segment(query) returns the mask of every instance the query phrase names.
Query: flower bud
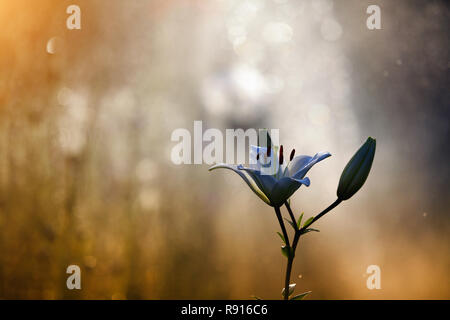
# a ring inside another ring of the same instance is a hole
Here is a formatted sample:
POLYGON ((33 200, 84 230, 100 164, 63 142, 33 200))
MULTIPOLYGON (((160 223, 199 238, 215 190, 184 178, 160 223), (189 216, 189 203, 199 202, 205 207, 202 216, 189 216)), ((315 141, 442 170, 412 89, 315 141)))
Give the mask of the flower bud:
POLYGON ((341 175, 337 192, 337 195, 340 200, 346 200, 352 197, 364 184, 370 172, 376 149, 376 140, 370 137, 366 141, 353 156, 344 169, 341 175))

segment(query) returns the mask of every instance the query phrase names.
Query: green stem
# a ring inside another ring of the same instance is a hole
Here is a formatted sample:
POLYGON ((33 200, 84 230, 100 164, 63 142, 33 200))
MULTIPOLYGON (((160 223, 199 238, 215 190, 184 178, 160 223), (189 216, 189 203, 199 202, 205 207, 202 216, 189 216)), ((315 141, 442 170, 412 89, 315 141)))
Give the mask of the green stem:
POLYGON ((301 235, 297 226, 296 220, 291 208, 288 202, 286 200, 285 205, 291 218, 295 231, 294 238, 292 244, 292 251, 289 251, 290 253, 288 257, 287 267, 286 268, 285 287, 284 296, 284 300, 288 300, 289 298, 289 289, 290 279, 293 263, 293 261, 295 257, 295 253, 297 245, 301 235))
POLYGON ((311 226, 312 224, 318 220, 327 213, 333 209, 343 201, 339 199, 338 199, 334 202, 328 207, 320 213, 314 217, 312 221, 308 225, 301 228, 300 231, 301 232, 302 232, 307 228, 311 226))
POLYGON ((293 261, 293 254, 291 254, 291 250, 288 236, 279 207, 274 207, 275 209, 276 215, 277 217, 285 239, 285 242, 288 254, 288 261, 287 265, 285 281, 284 300, 288 300, 289 296, 289 289, 290 275, 292 267, 293 261))
POLYGON ((298 229, 296 220, 294 215, 292 211, 288 202, 287 200, 285 203, 285 205, 288 211, 293 224, 295 230, 297 231, 298 229))
POLYGON ((284 300, 289 300, 289 290, 290 278, 293 262, 294 256, 293 252, 291 256, 291 254, 289 254, 288 259, 286 270, 285 285, 284 296, 284 300))
POLYGON ((288 249, 290 248, 290 245, 288 236, 283 220, 280 210, 280 207, 274 207, 275 209, 276 215, 278 219, 285 241, 285 243, 288 249))
POLYGON ((284 292, 284 300, 289 300, 289 288, 291 272, 292 272, 293 261, 295 257, 295 252, 299 242, 301 236, 305 229, 310 226, 316 221, 322 217, 327 213, 333 209, 343 201, 338 199, 320 213, 316 215, 308 226, 301 228, 298 227, 293 213, 288 202, 286 200, 285 205, 291 218, 294 226, 295 232, 291 248, 288 237, 284 223, 281 214, 279 207, 275 207, 276 214, 280 224, 283 234, 286 241, 286 246, 288 250, 288 258, 286 270, 284 292))

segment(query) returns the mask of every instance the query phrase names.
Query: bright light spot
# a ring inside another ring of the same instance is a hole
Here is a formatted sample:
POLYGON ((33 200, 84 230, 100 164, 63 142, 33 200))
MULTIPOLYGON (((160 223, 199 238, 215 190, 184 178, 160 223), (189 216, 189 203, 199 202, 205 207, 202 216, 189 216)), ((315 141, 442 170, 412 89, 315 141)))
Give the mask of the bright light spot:
POLYGON ((257 101, 265 91, 266 87, 266 83, 264 78, 258 70, 251 67, 247 65, 239 65, 233 69, 231 76, 232 80, 236 86, 239 95, 243 100, 257 101))
POLYGON ((46 47, 47 52, 50 54, 54 54, 61 49, 62 45, 62 40, 58 37, 52 37, 52 38, 48 40, 46 47))

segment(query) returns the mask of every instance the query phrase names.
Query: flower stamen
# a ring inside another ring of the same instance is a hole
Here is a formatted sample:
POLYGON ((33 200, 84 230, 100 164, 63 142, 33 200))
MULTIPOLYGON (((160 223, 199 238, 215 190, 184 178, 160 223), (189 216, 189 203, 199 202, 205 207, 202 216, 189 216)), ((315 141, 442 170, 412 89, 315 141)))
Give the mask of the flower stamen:
POLYGON ((279 164, 282 165, 284 161, 283 150, 283 145, 281 145, 280 148, 279 160, 279 164))

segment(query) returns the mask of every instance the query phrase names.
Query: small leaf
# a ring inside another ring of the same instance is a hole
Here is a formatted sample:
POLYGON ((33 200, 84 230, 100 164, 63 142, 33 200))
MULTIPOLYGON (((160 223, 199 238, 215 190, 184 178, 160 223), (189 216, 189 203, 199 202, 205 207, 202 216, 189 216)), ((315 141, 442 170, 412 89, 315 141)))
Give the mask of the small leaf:
POLYGON ((305 229, 303 232, 302 230, 302 234, 306 234, 306 233, 314 231, 315 232, 320 232, 320 230, 312 228, 309 228, 305 229))
POLYGON ((313 291, 308 291, 303 293, 302 293, 295 296, 290 299, 291 300, 303 300, 306 296, 312 292, 313 291))
POLYGON ((315 217, 311 217, 304 223, 303 228, 307 228, 311 223, 314 218, 315 217))
POLYGON ((292 249, 291 247, 289 251, 287 247, 288 246, 283 245, 281 248, 282 254, 287 258, 289 258, 289 255, 292 254, 292 249))
POLYGON ((302 212, 297 222, 297 226, 299 230, 300 228, 301 224, 304 213, 305 212, 302 212))
POLYGON ((289 220, 285 218, 283 219, 288 222, 292 227, 295 231, 296 230, 295 226, 292 221, 289 220))
MULTIPOLYGON (((291 296, 294 291, 296 284, 294 283, 292 284, 290 284, 289 287, 289 296, 291 296)), ((285 290, 285 288, 283 288, 281 294, 283 296, 284 296, 285 290)))
POLYGON ((284 236, 279 232, 277 232, 277 233, 282 240, 284 244, 285 243, 286 245, 286 242, 284 236))

